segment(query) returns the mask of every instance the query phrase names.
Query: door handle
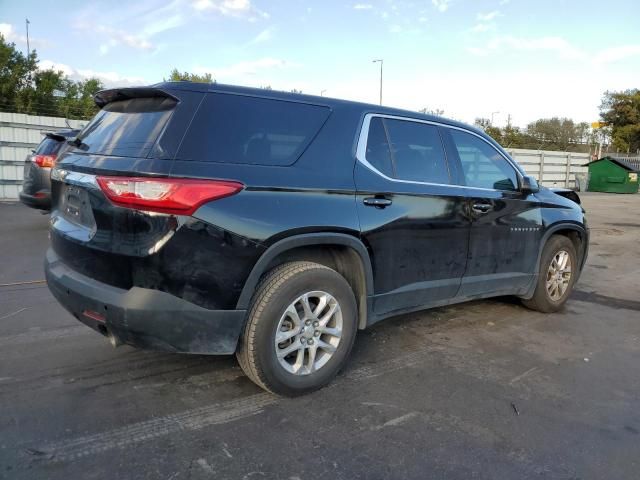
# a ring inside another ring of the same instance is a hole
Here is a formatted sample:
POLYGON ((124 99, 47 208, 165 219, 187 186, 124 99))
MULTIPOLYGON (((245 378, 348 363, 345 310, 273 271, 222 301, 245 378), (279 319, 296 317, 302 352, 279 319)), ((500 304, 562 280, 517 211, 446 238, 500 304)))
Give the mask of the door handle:
POLYGON ((486 203, 474 203, 472 206, 472 210, 478 213, 486 213, 493 209, 493 205, 486 203))
POLYGON ((388 199, 389 198, 373 197, 366 197, 368 198, 364 198, 363 203, 368 206, 373 206, 381 209, 386 207, 392 204, 392 200, 388 199))

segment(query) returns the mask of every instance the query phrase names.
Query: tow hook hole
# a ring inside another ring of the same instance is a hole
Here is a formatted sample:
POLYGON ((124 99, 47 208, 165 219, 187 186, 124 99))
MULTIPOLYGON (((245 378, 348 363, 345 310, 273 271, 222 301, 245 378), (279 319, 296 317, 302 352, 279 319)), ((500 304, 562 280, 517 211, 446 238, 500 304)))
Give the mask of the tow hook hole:
POLYGON ((108 308, 105 304, 104 309, 106 312, 108 309, 108 308))

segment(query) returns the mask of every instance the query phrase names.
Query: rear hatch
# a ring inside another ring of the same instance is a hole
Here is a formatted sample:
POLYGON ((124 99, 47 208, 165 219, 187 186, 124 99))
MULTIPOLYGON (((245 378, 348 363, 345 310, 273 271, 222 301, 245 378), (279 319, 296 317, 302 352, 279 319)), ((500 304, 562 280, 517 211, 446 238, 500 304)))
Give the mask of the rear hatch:
POLYGON ((43 197, 49 194, 50 187, 49 176, 51 167, 55 164, 59 151, 66 140, 65 136, 54 133, 47 133, 36 149, 25 158, 24 175, 22 190, 25 194, 38 197, 43 197))
POLYGON ((69 145, 51 173, 52 214, 51 219, 51 238, 53 250, 70 267, 97 280, 122 288, 130 288, 134 283, 137 267, 158 252, 176 231, 180 218, 173 215, 141 211, 117 206, 108 199, 98 182, 102 178, 167 177, 171 170, 173 155, 202 95, 198 92, 181 91, 177 94, 153 88, 128 88, 100 92, 95 100, 103 108, 69 145))

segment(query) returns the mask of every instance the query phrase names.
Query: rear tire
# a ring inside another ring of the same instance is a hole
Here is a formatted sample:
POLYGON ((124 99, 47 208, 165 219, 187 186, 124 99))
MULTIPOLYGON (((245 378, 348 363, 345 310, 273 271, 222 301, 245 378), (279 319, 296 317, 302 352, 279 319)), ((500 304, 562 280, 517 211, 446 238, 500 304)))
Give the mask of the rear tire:
POLYGON ((311 262, 297 261, 283 264, 270 271, 259 284, 253 297, 247 320, 236 355, 242 369, 251 380, 264 389, 276 394, 288 396, 298 396, 314 391, 328 384, 345 364, 353 345, 357 328, 357 309, 355 297, 349 283, 339 274, 330 268, 311 262))
POLYGON ((573 242, 567 237, 560 235, 554 235, 548 241, 543 250, 541 257, 538 277, 533 297, 529 299, 523 299, 522 303, 528 308, 545 313, 556 312, 565 304, 573 288, 578 271, 577 255, 573 242))

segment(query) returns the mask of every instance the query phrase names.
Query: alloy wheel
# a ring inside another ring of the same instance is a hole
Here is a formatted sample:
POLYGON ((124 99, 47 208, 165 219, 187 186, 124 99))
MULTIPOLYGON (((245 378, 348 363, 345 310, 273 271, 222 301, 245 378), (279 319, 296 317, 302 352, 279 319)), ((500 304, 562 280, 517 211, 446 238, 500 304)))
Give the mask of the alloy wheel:
POLYGON ((311 291, 301 295, 287 307, 278 324, 275 334, 275 349, 278 362, 286 371, 295 375, 308 375, 322 368, 331 358, 336 351, 342 337, 343 320, 341 308, 337 300, 329 293, 322 291, 311 291))
POLYGON ((551 300, 558 301, 564 296, 568 288, 571 279, 572 271, 571 258, 568 252, 564 250, 559 250, 554 256, 549 266, 547 273, 546 286, 547 292, 551 300))

